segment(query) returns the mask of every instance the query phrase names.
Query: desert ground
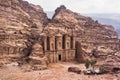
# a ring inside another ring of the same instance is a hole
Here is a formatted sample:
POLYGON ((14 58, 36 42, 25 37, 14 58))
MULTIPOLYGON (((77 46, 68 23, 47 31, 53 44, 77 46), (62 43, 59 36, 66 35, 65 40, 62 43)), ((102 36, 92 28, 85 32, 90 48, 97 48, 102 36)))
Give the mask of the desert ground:
POLYGON ((52 63, 48 65, 48 69, 44 70, 40 70, 34 71, 29 69, 29 65, 25 65, 22 67, 20 67, 14 63, 8 64, 0 68, 0 80, 120 80, 120 74, 110 74, 94 75, 84 75, 83 72, 81 74, 77 74, 72 72, 69 72, 67 71, 68 67, 72 66, 75 67, 79 67, 82 71, 85 70, 84 64, 80 64, 75 62, 61 62, 57 63, 52 63))

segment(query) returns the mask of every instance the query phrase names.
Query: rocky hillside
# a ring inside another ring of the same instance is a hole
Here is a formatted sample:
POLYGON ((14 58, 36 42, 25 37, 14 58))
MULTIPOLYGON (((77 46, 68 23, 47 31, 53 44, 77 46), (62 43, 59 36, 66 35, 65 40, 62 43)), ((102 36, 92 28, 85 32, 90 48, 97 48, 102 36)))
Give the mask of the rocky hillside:
POLYGON ((30 27, 38 27, 39 32, 41 32, 43 30, 43 26, 47 24, 48 20, 48 19, 46 15, 41 7, 36 5, 30 4, 26 1, 18 0, 0 0, 0 53, 2 54, 6 53, 8 54, 13 53, 17 53, 21 52, 22 49, 26 46, 25 43, 26 41, 27 43, 27 39, 26 34, 30 34, 30 31, 28 31, 32 28, 30 27))
POLYGON ((100 14, 84 14, 85 16, 89 16, 93 18, 94 20, 98 20, 100 23, 105 24, 109 24, 114 26, 116 30, 120 37, 120 23, 119 25, 120 21, 120 18, 119 20, 120 14, 106 14, 102 13, 100 14))
POLYGON ((106 70, 106 71, 114 73, 120 73, 120 51, 113 53, 108 55, 103 65, 106 70))
POLYGON ((79 14, 71 11, 72 10, 66 9, 66 7, 65 6, 62 6, 58 7, 55 11, 55 13, 53 17, 52 18, 51 23, 48 23, 56 26, 54 27, 57 27, 61 29, 63 29, 70 33, 72 33, 76 36, 78 41, 81 42, 82 47, 85 51, 90 52, 91 52, 92 49, 96 49, 100 51, 107 52, 113 52, 111 51, 115 50, 119 48, 118 42, 119 44, 118 36, 114 28, 112 27, 114 26, 107 25, 103 25, 99 23, 97 22, 99 21, 95 21, 89 17, 86 17, 79 14))
MULTIPOLYGON (((108 25, 103 25, 94 20, 89 17, 86 17, 72 11, 68 9, 64 6, 63 5, 59 7, 55 10, 55 13, 51 20, 49 20, 41 7, 36 5, 31 4, 25 1, 19 0, 0 0, 0 54, 4 55, 13 54, 17 54, 17 53, 21 54, 23 50, 27 47, 27 53, 31 53, 31 48, 34 47, 33 45, 30 47, 28 44, 33 41, 33 42, 37 40, 37 41, 39 44, 38 48, 42 49, 42 47, 38 38, 38 37, 44 30, 48 30, 49 33, 48 34, 54 33, 54 31, 64 32, 66 34, 70 34, 75 36, 77 41, 80 43, 81 43, 82 50, 89 53, 94 49, 96 49, 99 51, 105 52, 106 53, 110 53, 114 51, 115 50, 119 49, 119 44, 118 36, 113 27, 108 25), (31 41, 29 39, 30 37, 31 41)), ((34 49, 34 52, 36 52, 36 49, 34 49)))

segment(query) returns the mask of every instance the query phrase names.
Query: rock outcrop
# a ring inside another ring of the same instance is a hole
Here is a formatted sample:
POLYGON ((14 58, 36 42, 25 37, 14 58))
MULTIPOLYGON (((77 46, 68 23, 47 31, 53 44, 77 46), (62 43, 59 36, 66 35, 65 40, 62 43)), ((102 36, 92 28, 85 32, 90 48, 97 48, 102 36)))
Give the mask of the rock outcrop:
POLYGON ((34 62, 35 60, 35 62, 40 60, 40 56, 39 56, 39 60, 37 56, 37 55, 41 55, 41 60, 44 60, 41 62, 46 62, 48 61, 44 59, 45 55, 42 54, 42 39, 41 35, 45 33, 42 32, 45 32, 47 36, 48 35, 57 34, 55 33, 59 32, 63 34, 67 34, 72 35, 76 37, 76 41, 78 41, 81 45, 82 46, 78 45, 79 48, 77 48, 77 58, 80 58, 85 56, 89 54, 86 53, 90 53, 93 49, 97 49, 99 52, 106 53, 110 53, 115 51, 119 49, 119 41, 118 36, 113 27, 109 25, 105 25, 101 24, 97 21, 92 20, 90 17, 86 17, 72 11, 68 9, 64 6, 63 5, 57 8, 53 17, 51 20, 49 20, 43 10, 40 6, 31 4, 26 1, 18 0, 0 0, 0 55, 4 55, 6 56, 11 55, 16 56, 17 54, 19 58, 21 56, 25 59, 29 57, 32 59, 29 61, 31 64, 35 64, 34 62), (85 54, 78 54, 80 53, 84 52, 83 53, 85 54))
POLYGON ((13 54, 21 53, 24 47, 26 47, 27 39, 28 38, 27 35, 30 35, 31 32, 30 31, 31 27, 35 27, 37 26, 40 33, 43 29, 44 25, 46 25, 48 23, 48 19, 46 15, 41 7, 37 5, 30 4, 26 1, 18 0, 0 0, 0 54, 13 54))
POLYGON ((111 72, 120 73, 120 51, 113 53, 108 55, 106 59, 104 65, 103 63, 103 67, 104 67, 106 71, 111 72))
POLYGON ((76 49, 77 47, 76 52, 76 58, 77 62, 83 63, 88 59, 90 58, 89 54, 87 53, 83 50, 82 49, 81 45, 79 41, 77 41, 76 44, 76 49))
POLYGON ((63 29, 70 34, 74 34, 76 37, 78 42, 79 41, 81 43, 82 49, 89 53, 94 49, 97 48, 97 50, 102 52, 105 53, 110 53, 115 51, 113 50, 117 50, 119 49, 119 45, 118 45, 119 43, 118 36, 114 28, 112 27, 114 26, 109 25, 105 25, 101 24, 97 21, 92 20, 90 17, 86 17, 79 14, 71 11, 68 9, 66 9, 66 7, 62 5, 63 6, 58 7, 55 11, 55 13, 52 19, 50 24, 55 26, 56 27, 57 27, 62 30, 63 29))

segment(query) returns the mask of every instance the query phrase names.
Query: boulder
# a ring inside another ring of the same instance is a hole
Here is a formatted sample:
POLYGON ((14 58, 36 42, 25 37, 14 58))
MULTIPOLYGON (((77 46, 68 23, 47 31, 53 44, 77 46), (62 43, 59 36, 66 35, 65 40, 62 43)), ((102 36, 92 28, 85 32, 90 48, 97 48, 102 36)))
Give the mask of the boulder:
POLYGON ((31 69, 34 70, 42 70, 47 69, 48 65, 48 58, 47 60, 46 56, 40 57, 35 57, 31 56, 30 58, 29 56, 29 62, 27 62, 31 65, 31 69))
POLYGON ((73 72, 79 74, 81 73, 81 70, 77 67, 69 67, 68 70, 68 72, 73 72))
POLYGON ((104 66, 105 70, 111 73, 120 73, 120 51, 113 53, 111 55, 107 55, 109 56, 107 57, 104 64, 103 63, 103 68, 104 66))

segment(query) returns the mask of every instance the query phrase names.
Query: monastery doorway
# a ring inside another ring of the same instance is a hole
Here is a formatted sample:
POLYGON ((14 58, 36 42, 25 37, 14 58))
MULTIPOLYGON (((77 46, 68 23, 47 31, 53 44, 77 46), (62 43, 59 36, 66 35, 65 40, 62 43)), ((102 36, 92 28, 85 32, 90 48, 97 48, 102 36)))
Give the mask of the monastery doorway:
POLYGON ((61 61, 61 54, 58 55, 58 60, 61 61))

